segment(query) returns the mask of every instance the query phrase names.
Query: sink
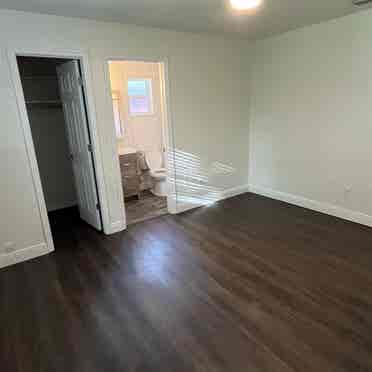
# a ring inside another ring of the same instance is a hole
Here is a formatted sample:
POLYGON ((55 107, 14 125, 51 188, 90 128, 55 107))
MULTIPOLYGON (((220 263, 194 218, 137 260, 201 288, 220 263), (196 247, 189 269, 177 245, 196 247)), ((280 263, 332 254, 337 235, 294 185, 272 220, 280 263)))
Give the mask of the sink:
POLYGON ((120 155, 124 155, 128 154, 135 153, 138 151, 136 148, 129 147, 125 147, 123 148, 119 148, 118 150, 118 154, 120 155))

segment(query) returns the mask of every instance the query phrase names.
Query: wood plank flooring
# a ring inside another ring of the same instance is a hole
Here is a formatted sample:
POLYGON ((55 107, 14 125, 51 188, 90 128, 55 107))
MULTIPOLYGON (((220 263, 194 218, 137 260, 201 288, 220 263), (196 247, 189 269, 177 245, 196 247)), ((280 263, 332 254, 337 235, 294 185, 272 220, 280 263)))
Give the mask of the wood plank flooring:
POLYGON ((56 253, 0 271, 0 371, 5 372, 169 372, 228 372, 336 372, 372 371, 372 229, 252 194, 247 194, 176 216, 168 215, 130 226, 126 232, 107 237, 96 232, 77 219, 67 215, 54 215, 53 230, 56 246, 56 253))
POLYGON ((128 226, 129 225, 164 215, 168 213, 167 202, 167 197, 160 197, 153 194, 148 190, 146 190, 141 193, 141 198, 139 199, 135 196, 125 199, 126 220, 128 226))

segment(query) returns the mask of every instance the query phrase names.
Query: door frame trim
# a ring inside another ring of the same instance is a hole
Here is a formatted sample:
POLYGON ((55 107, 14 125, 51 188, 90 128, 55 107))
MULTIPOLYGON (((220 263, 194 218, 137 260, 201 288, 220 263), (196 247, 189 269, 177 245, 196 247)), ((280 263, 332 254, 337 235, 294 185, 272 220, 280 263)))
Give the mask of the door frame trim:
MULTIPOLYGON (((159 63, 162 71, 161 77, 162 105, 165 109, 163 112, 162 134, 166 152, 166 161, 168 176, 167 181, 170 192, 167 198, 167 205, 169 214, 176 214, 179 212, 177 206, 177 180, 175 139, 173 121, 173 113, 171 109, 171 102, 169 68, 169 57, 155 57, 133 56, 113 55, 115 56, 106 57, 104 63, 104 76, 106 88, 106 103, 112 117, 112 134, 115 135, 115 127, 113 115, 109 62, 122 62, 126 61, 159 63)), ((121 181, 119 159, 117 156, 117 167, 118 176, 115 177, 120 184, 118 188, 121 194, 120 198, 122 201, 122 214, 124 217, 124 229, 127 227, 125 205, 121 181)), ((116 136, 114 143, 117 143, 116 136)), ((117 155, 117 147, 115 151, 117 155)))
POLYGON ((103 229, 104 233, 110 233, 111 228, 109 219, 108 206, 105 190, 102 159, 94 103, 88 52, 80 50, 48 50, 44 48, 24 48, 10 49, 7 50, 8 59, 18 112, 20 121, 29 164, 40 216, 42 224, 44 238, 49 251, 55 250, 49 222, 47 209, 44 196, 32 135, 21 79, 16 57, 33 57, 74 59, 79 61, 82 75, 88 120, 88 128, 90 132, 93 148, 93 155, 96 173, 96 180, 99 198, 101 206, 101 213, 103 229))

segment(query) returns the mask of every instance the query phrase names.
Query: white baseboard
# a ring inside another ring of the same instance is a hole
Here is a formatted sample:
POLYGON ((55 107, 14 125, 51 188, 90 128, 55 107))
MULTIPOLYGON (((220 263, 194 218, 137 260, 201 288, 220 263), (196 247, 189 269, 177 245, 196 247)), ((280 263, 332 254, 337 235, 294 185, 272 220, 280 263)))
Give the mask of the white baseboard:
POLYGON ((202 204, 190 203, 182 202, 178 202, 176 208, 176 213, 173 214, 177 214, 185 212, 189 210, 190 210, 204 206, 202 204))
POLYGON ((359 212, 346 209, 342 207, 327 203, 321 202, 303 197, 255 185, 249 185, 249 191, 253 193, 268 197, 274 199, 282 201, 295 205, 337 217, 364 225, 372 227, 372 216, 359 212))
MULTIPOLYGON (((197 202, 175 202, 175 198, 173 198, 171 208, 168 209, 170 214, 178 214, 190 210, 207 205, 202 203, 198 204, 197 202), (173 205, 176 205, 175 209, 173 205)), ((224 190, 220 192, 218 199, 215 200, 215 202, 235 196, 249 191, 249 185, 242 185, 240 186, 224 190)), ((103 232, 108 235, 120 232, 126 229, 125 223, 124 225, 122 221, 118 221, 111 223, 108 230, 103 232)))
MULTIPOLYGON (((213 202, 216 202, 235 196, 245 193, 249 191, 249 186, 247 185, 242 185, 236 187, 224 190, 220 192, 218 198, 213 202)), ((200 207, 210 204, 205 204, 201 203, 199 204, 196 202, 178 202, 177 205, 177 214, 180 213, 200 207)))
POLYGON ((236 187, 228 189, 222 192, 220 200, 226 199, 229 198, 245 193, 249 192, 249 185, 247 184, 245 185, 243 185, 236 187))
POLYGON ((42 243, 37 245, 32 246, 19 250, 13 252, 0 255, 0 268, 1 268, 32 259, 49 253, 53 251, 53 249, 48 248, 46 243, 42 243))

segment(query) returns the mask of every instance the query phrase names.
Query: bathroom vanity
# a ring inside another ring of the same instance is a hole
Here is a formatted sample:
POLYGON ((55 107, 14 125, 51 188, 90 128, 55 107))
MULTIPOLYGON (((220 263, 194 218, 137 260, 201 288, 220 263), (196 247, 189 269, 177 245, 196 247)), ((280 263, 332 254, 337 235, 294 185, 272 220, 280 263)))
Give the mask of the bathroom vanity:
POLYGON ((125 198, 133 196, 137 196, 140 200, 141 192, 141 181, 142 183, 141 172, 139 165, 139 160, 137 152, 135 149, 127 148, 119 152, 119 159, 120 167, 123 189, 124 196, 125 198))

